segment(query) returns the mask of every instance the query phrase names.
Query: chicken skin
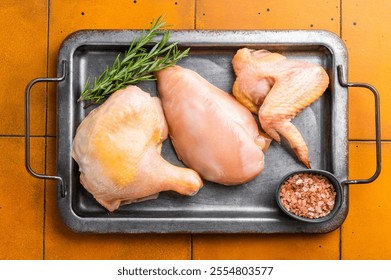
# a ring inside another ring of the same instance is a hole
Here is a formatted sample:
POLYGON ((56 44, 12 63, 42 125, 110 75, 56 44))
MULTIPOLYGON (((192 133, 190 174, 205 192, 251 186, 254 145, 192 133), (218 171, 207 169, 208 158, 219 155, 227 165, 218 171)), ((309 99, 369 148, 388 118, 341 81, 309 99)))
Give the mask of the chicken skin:
POLYGON ((198 172, 204 179, 224 185, 235 185, 247 182, 256 177, 264 169, 264 155, 262 149, 267 149, 268 141, 258 133, 258 127, 252 114, 232 96, 213 85, 194 71, 177 66, 173 66, 156 72, 158 91, 169 128, 169 134, 178 157, 189 167, 198 172))
POLYGON ((304 139, 299 131, 291 122, 292 119, 322 95, 328 86, 329 82, 329 78, 325 70, 319 65, 301 61, 290 60, 279 54, 270 52, 266 50, 253 50, 246 48, 242 48, 237 51, 232 61, 233 66, 236 77, 233 87, 233 93, 237 100, 245 106, 253 113, 258 114, 259 120, 264 131, 279 143, 281 140, 281 136, 285 138, 301 162, 308 168, 310 168, 310 162, 308 156, 308 149, 304 139))
POLYGON ((135 86, 130 86, 116 92, 103 104, 87 115, 78 128, 72 145, 72 155, 79 166, 81 183, 95 198, 100 204, 110 211, 116 210, 120 205, 157 197, 158 192, 172 190, 184 195, 195 195, 202 186, 202 181, 199 175, 193 170, 174 166, 162 158, 160 154, 162 143, 168 136, 167 126, 159 99, 148 94, 135 86))

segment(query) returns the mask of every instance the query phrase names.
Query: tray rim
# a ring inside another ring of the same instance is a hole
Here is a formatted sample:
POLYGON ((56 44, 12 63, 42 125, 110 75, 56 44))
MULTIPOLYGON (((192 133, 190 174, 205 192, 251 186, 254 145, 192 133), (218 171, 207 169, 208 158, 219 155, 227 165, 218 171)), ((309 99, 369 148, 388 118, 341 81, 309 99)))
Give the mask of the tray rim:
MULTIPOLYGON (((58 183, 57 185, 57 204, 60 215, 67 226, 77 232, 114 233, 325 233, 337 229, 344 221, 348 212, 348 186, 344 190, 344 203, 338 215, 330 221, 322 225, 310 225, 288 220, 293 225, 292 229, 278 227, 278 221, 272 219, 256 218, 232 218, 211 220, 186 218, 158 218, 154 219, 138 218, 110 218, 79 217, 72 208, 71 189, 65 198, 60 195, 58 183), (266 220, 277 225, 273 230, 269 229, 262 226, 266 220)), ((346 76, 348 59, 347 50, 343 41, 335 34, 329 31, 321 30, 176 30, 170 30, 171 37, 170 41, 180 41, 179 45, 190 45, 236 46, 257 44, 306 45, 320 45, 326 47, 333 56, 333 77, 329 77, 339 95, 334 97, 342 102, 333 102, 338 106, 337 111, 344 115, 343 122, 339 123, 335 140, 332 153, 344 157, 336 162, 334 174, 339 181, 346 180, 348 172, 347 157, 348 152, 347 129, 347 88, 340 86, 337 80, 337 66, 342 65, 346 76)), ((140 34, 140 30, 107 30, 79 30, 69 35, 62 43, 58 55, 58 74, 60 74, 62 61, 67 61, 67 78, 72 82, 73 53, 80 47, 86 45, 128 45, 133 37, 140 34)), ((69 143, 72 143, 73 137, 69 132, 73 125, 69 120, 64 120, 62 114, 64 107, 59 105, 70 101, 72 85, 66 86, 66 82, 59 82, 57 90, 57 106, 58 110, 57 119, 57 174, 64 178, 65 183, 69 186, 70 179, 65 170, 72 168, 73 159, 61 149, 69 143), (58 94, 67 89, 69 95, 58 94), (67 129, 58 124, 67 122, 67 129), (58 137, 64 135, 68 137, 58 137)))

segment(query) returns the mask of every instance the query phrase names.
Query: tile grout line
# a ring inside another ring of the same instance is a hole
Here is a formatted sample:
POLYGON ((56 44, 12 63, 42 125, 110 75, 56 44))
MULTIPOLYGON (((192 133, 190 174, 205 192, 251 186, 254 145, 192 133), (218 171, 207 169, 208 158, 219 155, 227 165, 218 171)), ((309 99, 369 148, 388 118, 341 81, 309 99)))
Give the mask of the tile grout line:
MULTIPOLYGON (((339 260, 342 260, 342 241, 343 233, 342 235, 343 230, 342 225, 339 229, 339 245, 338 243, 339 249, 339 260)), ((342 39, 342 35, 343 27, 342 22, 343 24, 343 12, 342 10, 343 0, 338 1, 340 2, 340 35, 341 41, 342 39)), ((351 140, 348 140, 348 145, 350 141, 351 140)))
MULTIPOLYGON (((356 142, 367 143, 371 143, 371 142, 375 143, 376 140, 374 139, 348 139, 348 142, 354 143, 356 142)), ((1 136, 0 134, 0 139, 3 138, 25 138, 25 135, 19 134, 2 134, 1 136)), ((54 135, 30 135, 30 138, 41 138, 54 139, 57 137, 54 135)), ((385 144, 387 144, 391 143, 391 139, 382 139, 381 142, 385 144)))
MULTIPOLYGON (((15 134, 2 134, 4 135, 0 135, 0 138, 25 138, 25 135, 15 134)), ((56 136, 50 135, 30 135, 30 138, 46 138, 44 137, 51 138, 56 138, 56 136)))
MULTIPOLYGON (((197 28, 197 0, 194 0, 194 16, 193 29, 196 30, 197 28)), ((194 249, 193 238, 193 234, 190 234, 190 260, 194 260, 194 249)))
POLYGON ((342 8, 343 2, 342 4, 343 0, 340 0, 340 29, 339 31, 340 35, 339 33, 341 40, 342 38, 342 33, 343 35, 342 30, 343 32, 342 28, 343 30, 342 25, 342 17, 343 13, 342 8))
POLYGON ((197 28, 196 22, 197 20, 196 21, 197 17, 197 0, 194 0, 194 14, 193 29, 196 30, 197 28))
POLYGON ((190 260, 194 260, 194 256, 193 243, 193 234, 190 234, 190 260))
MULTIPOLYGON (((46 105, 45 116, 45 135, 44 140, 45 138, 44 153, 44 165, 45 175, 47 172, 47 160, 48 138, 48 117, 49 103, 48 105, 49 100, 48 96, 49 92, 49 88, 48 83, 46 83, 45 90, 45 101, 46 105)), ((43 214, 42 247, 42 259, 45 260, 46 258, 46 202, 47 198, 46 194, 47 184, 47 180, 44 180, 44 195, 43 214)), ((46 38, 46 75, 48 78, 49 72, 49 42, 50 36, 49 38, 50 30, 50 0, 47 0, 47 26, 46 33, 47 31, 46 38)))

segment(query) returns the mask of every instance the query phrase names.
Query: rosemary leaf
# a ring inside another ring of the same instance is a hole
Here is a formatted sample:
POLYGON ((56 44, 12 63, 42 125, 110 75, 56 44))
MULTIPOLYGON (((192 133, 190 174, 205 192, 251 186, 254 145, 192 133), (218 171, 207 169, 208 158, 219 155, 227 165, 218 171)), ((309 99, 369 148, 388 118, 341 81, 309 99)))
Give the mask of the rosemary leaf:
POLYGON ((164 31, 159 30, 166 26, 160 15, 153 23, 149 31, 142 31, 141 35, 132 41, 129 48, 124 54, 122 60, 120 53, 116 58, 111 67, 107 67, 98 77, 94 79, 92 85, 90 79, 87 79, 84 88, 78 101, 87 101, 91 104, 98 104, 104 102, 106 98, 116 91, 129 85, 133 85, 143 81, 155 80, 153 72, 161 70, 176 64, 180 60, 188 55, 189 49, 182 51, 179 50, 176 42, 168 44, 170 34, 168 30, 164 31), (157 35, 161 35, 160 42, 154 42, 153 40, 157 35))

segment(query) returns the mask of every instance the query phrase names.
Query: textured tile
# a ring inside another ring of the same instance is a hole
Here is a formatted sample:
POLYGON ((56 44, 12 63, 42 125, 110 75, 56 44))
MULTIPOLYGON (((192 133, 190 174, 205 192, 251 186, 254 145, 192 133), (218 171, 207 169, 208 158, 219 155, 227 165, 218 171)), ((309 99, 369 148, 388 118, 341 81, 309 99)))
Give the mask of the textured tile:
POLYGON ((311 259, 339 259, 339 229, 330 233, 324 234, 307 234, 303 235, 293 234, 253 235, 195 235, 193 238, 193 255, 194 259, 268 259, 289 260, 298 259, 302 260, 311 259))
MULTIPOLYGON (((136 235, 126 234, 86 234, 76 233, 72 231, 64 225, 57 211, 56 204, 56 196, 54 182, 49 182, 47 188, 45 240, 45 259, 189 259, 191 255, 190 250, 190 235, 183 234, 173 235, 141 234, 136 235)), ((51 138, 48 143, 48 159, 49 173, 54 173, 55 157, 55 139, 51 138)))
MULTIPOLYGON (((28 259, 42 259, 43 255, 42 243, 43 233, 44 186, 44 181, 39 179, 35 179, 26 172, 24 165, 24 138, 18 137, 0 137, 0 144, 0 219, 1 228, 0 233, 0 259, 9 259, 13 260, 28 259)), ((37 172, 43 173, 44 168, 44 138, 32 138, 31 145, 31 166, 37 172)))
POLYGON ((214 0, 216 1, 199 0, 196 5, 196 28, 199 29, 324 29, 339 33, 340 19, 340 1, 336 0, 319 3, 315 1, 295 0, 291 1, 275 0, 258 1, 254 0, 234 1, 214 0))
MULTIPOLYGON (((49 67, 51 75, 56 75, 56 56, 61 43, 68 34, 80 29, 140 29, 149 28, 151 20, 165 14, 165 21, 174 28, 181 29, 192 29, 194 25, 194 1, 111 1, 109 6, 104 0, 91 3, 77 2, 51 1, 50 20, 50 63, 49 67)), ((190 259, 190 236, 186 235, 121 235, 77 234, 68 229, 62 222, 56 210, 54 184, 50 182, 47 192, 47 217, 45 243, 45 258, 51 259, 190 259)), ((49 91, 49 134, 55 135, 55 93, 55 87, 51 87, 49 91)), ((54 160, 52 150, 50 157, 52 167, 54 160)), ((51 143, 52 149, 55 144, 51 143)))
MULTIPOLYGON (((342 259, 384 259, 388 260, 391 259, 391 205, 390 201, 391 193, 390 183, 391 177, 391 143, 387 142, 382 144, 382 172, 376 181, 367 185, 349 185, 349 213, 342 228, 342 259)), ((351 142, 349 146, 350 151, 349 157, 350 179, 360 179, 369 178, 375 170, 375 144, 366 142, 351 142)))
MULTIPOLYGON (((391 47, 391 35, 390 31, 391 19, 390 15, 391 11, 391 2, 386 0, 373 1, 357 0, 344 0, 342 12, 343 19, 342 24, 342 37, 347 46, 349 55, 349 80, 353 82, 362 82, 369 83, 377 88, 381 96, 382 139, 391 139, 391 111, 387 109, 391 103, 391 97, 389 93, 391 90, 391 81, 390 70, 391 58, 388 51, 391 47)), ((367 90, 354 88, 349 90, 349 139, 375 139, 373 95, 367 90)))
MULTIPOLYGON (((339 34, 340 24, 340 1, 336 0, 319 3, 312 1, 256 1, 252 0, 238 1, 211 1, 201 0, 196 2, 196 29, 320 29, 325 29, 339 34)), ((319 235, 195 235, 193 241, 193 255, 195 259, 339 259, 339 229, 331 233, 319 235)))
MULTIPOLYGON (((165 22, 173 29, 194 29, 194 0, 173 1, 169 0, 159 1, 141 1, 117 0, 108 2, 104 0, 84 2, 86 1, 73 1, 73 2, 57 0, 52 0, 50 7, 50 37, 49 72, 51 76, 56 76, 57 56, 61 42, 70 34, 81 29, 148 29, 152 20, 163 14, 165 22)), ((49 123, 48 130, 50 135, 55 135, 56 129, 55 86, 51 86, 49 90, 49 104, 48 119, 49 123)))
MULTIPOLYGON (((0 115, 1 120, 0 125, 0 135, 22 135, 24 132, 24 105, 24 92, 27 85, 32 79, 46 75, 47 20, 47 0, 16 1, 5 0, 0 2, 0 9, 1 13, 0 22, 1 27, 0 32, 1 49, 0 54, 0 98, 2 107, 0 115)), ((31 125, 32 133, 36 135, 43 135, 45 126, 45 89, 43 85, 38 85, 33 88, 31 96, 31 125)))

